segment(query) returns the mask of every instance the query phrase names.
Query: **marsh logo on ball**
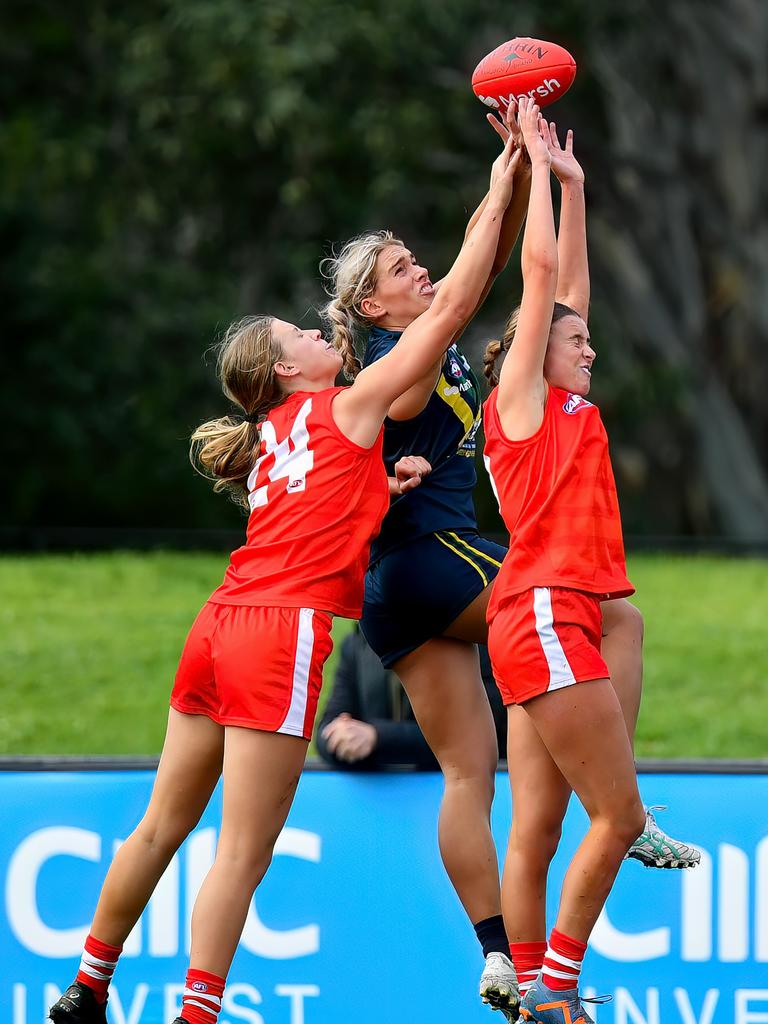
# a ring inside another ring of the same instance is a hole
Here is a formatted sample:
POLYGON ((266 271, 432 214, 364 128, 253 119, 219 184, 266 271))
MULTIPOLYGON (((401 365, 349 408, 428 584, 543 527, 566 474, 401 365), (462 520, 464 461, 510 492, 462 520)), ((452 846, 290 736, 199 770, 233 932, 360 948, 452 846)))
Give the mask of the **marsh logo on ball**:
POLYGON ((525 92, 519 93, 499 94, 498 97, 477 95, 479 99, 486 105, 495 109, 506 108, 513 99, 518 101, 525 96, 540 100, 547 100, 560 93, 562 87, 559 81, 553 78, 545 80, 542 84, 525 92))
POLYGON ((560 98, 568 89, 575 78, 576 64, 570 53, 558 44, 527 37, 517 37, 500 45, 480 61, 472 76, 472 89, 483 103, 495 109, 506 108, 512 99, 533 98, 542 108, 560 98))
POLYGON ((569 394, 567 399, 562 409, 569 415, 573 415, 585 408, 592 407, 593 404, 580 396, 573 394, 569 394))

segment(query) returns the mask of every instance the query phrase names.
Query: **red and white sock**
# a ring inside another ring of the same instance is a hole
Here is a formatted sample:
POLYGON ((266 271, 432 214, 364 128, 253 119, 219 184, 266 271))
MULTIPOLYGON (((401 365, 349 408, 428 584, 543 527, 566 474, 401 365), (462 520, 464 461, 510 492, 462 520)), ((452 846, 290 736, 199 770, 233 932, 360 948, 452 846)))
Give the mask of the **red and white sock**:
POLYGON ((120 955, 122 951, 122 946, 118 947, 103 943, 89 934, 86 940, 76 980, 94 991, 97 1001, 103 1004, 106 1000, 108 988, 120 955))
POLYGON ((181 1013, 181 1017, 190 1024, 216 1024, 222 1003, 222 997, 225 984, 225 979, 207 972, 190 968, 187 972, 181 1013))
POLYGON ((534 942, 520 942, 510 943, 510 955, 517 975, 520 994, 524 996, 535 980, 542 968, 544 957, 547 950, 547 941, 536 941, 534 942))
POLYGON ((587 947, 585 943, 573 938, 553 929, 551 933, 543 963, 542 978, 544 985, 551 989, 560 991, 577 988, 583 960, 587 947))

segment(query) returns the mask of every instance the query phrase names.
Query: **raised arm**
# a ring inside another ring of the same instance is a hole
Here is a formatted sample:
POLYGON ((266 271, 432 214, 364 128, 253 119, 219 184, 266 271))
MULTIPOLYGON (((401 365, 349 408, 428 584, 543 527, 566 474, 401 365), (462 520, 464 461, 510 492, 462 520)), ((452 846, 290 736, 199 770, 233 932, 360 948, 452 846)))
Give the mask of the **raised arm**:
POLYGON ((587 322, 590 296, 590 288, 586 234, 584 179, 583 170, 573 154, 573 132, 568 130, 564 149, 560 146, 555 123, 542 121, 543 132, 550 151, 552 170, 560 182, 562 196, 558 238, 559 271, 556 295, 556 300, 570 307, 587 322))
MULTIPOLYGON (((495 277, 505 269, 519 234, 526 215, 530 190, 531 167, 527 155, 524 151, 516 170, 512 200, 506 210, 502 223, 497 251, 483 298, 491 286, 495 277)), ((513 99, 505 110, 503 120, 491 112, 486 115, 487 121, 500 137, 503 145, 507 143, 511 136, 514 148, 522 150, 523 144, 522 136, 517 119, 517 102, 513 99)), ((487 193, 468 223, 465 233, 465 241, 468 239, 488 198, 487 193)))
POLYGON ((501 157, 494 164, 494 172, 488 201, 470 237, 462 248, 431 306, 407 327, 398 342, 390 352, 361 371, 351 387, 339 393, 333 405, 333 417, 345 435, 357 443, 367 447, 373 444, 392 403, 420 380, 448 348, 455 336, 470 319, 485 285, 497 248, 502 219, 512 194, 514 173, 520 158, 509 141, 501 157))
POLYGON ((547 391, 543 370, 557 286, 558 260, 550 182, 551 157, 547 143, 539 132, 539 108, 532 101, 524 99, 520 101, 520 123, 532 166, 532 181, 522 253, 523 292, 514 339, 505 357, 500 376, 497 404, 502 426, 509 439, 524 439, 536 431, 541 424, 547 391))
MULTIPOLYGON (((514 174, 512 198, 503 215, 496 252, 485 283, 469 319, 472 319, 485 300, 497 276, 506 267, 525 218, 530 190, 530 165, 525 153, 521 152, 514 174)), ((395 401, 389 411, 389 417, 395 420, 411 420, 424 409, 434 390, 441 372, 443 360, 442 353, 440 357, 411 389, 395 401)), ((511 136, 513 150, 522 149, 522 139, 516 119, 517 106, 514 102, 507 108, 504 121, 491 114, 486 117, 501 138, 504 147, 503 155, 511 136)), ((463 244, 466 244, 485 209, 490 195, 489 189, 467 224, 463 244)), ((434 284, 436 294, 444 284, 445 279, 441 279, 434 284)), ((457 331, 452 340, 456 340, 461 331, 457 331)))

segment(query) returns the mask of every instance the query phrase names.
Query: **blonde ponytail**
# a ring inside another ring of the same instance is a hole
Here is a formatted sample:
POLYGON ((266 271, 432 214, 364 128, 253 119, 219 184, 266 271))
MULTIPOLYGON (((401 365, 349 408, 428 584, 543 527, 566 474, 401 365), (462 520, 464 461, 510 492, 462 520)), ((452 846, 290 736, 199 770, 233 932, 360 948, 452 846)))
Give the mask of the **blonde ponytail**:
MULTIPOLYGON (((502 339, 490 341, 486 346, 483 358, 483 371, 491 389, 499 384, 499 372, 496 368, 497 360, 501 353, 507 352, 513 343, 518 325, 521 306, 518 306, 513 310, 508 319, 502 339)), ((555 302, 550 328, 561 319, 567 316, 580 316, 577 312, 563 303, 555 302)))
POLYGON ((362 364, 356 352, 354 333, 354 320, 350 312, 343 308, 337 299, 334 299, 324 307, 322 314, 330 326, 333 344, 343 357, 343 371, 347 379, 353 380, 362 368, 362 364))
POLYGON ((233 499, 248 510, 247 480, 258 456, 261 440, 258 421, 285 398, 274 370, 274 365, 282 356, 281 346, 274 339, 270 316, 252 316, 232 324, 217 347, 217 372, 225 395, 242 408, 244 419, 229 415, 203 423, 191 434, 190 457, 193 466, 200 474, 213 481, 215 492, 228 491, 233 499))
POLYGON ((325 289, 332 300, 319 311, 329 325, 332 342, 344 357, 344 371, 349 380, 354 378, 363 366, 356 352, 355 339, 355 327, 369 327, 373 322, 362 312, 361 303, 374 292, 377 281, 377 261, 379 255, 387 246, 404 244, 389 231, 383 230, 358 236, 345 243, 339 253, 321 261, 320 272, 329 283, 325 289))

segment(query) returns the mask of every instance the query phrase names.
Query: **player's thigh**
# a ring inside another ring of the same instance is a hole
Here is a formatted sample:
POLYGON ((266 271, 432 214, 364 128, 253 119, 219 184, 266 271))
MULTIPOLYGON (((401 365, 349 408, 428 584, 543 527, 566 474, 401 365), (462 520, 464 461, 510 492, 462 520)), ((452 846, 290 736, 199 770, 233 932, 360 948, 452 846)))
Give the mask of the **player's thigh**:
POLYGON ((285 822, 294 797, 306 756, 308 742, 303 737, 243 727, 226 726, 223 777, 223 802, 220 847, 231 856, 254 857, 271 850, 285 822))
POLYGON ((444 635, 470 642, 486 644, 488 640, 487 608, 492 594, 495 581, 492 580, 459 615, 450 625, 444 635))
POLYGON ((512 835, 516 843, 537 848, 545 846, 550 857, 558 843, 562 823, 572 790, 544 743, 530 715, 521 706, 509 705, 508 710, 507 759, 513 809, 512 835))
POLYGON ((531 698, 524 705, 553 760, 581 801, 590 816, 599 815, 624 818, 642 810, 638 792, 634 759, 619 701, 608 679, 581 682, 531 698))
POLYGON ((474 644, 447 637, 439 637, 428 641, 396 663, 394 669, 403 683, 420 727, 443 769, 458 767, 464 770, 495 770, 498 759, 498 750, 494 722, 481 676, 477 650, 474 644))
POLYGON ((205 808, 221 773, 224 745, 224 729, 207 716, 181 713, 172 707, 169 711, 166 735, 149 805, 142 824, 166 830, 177 829, 182 835, 194 826, 205 808))

